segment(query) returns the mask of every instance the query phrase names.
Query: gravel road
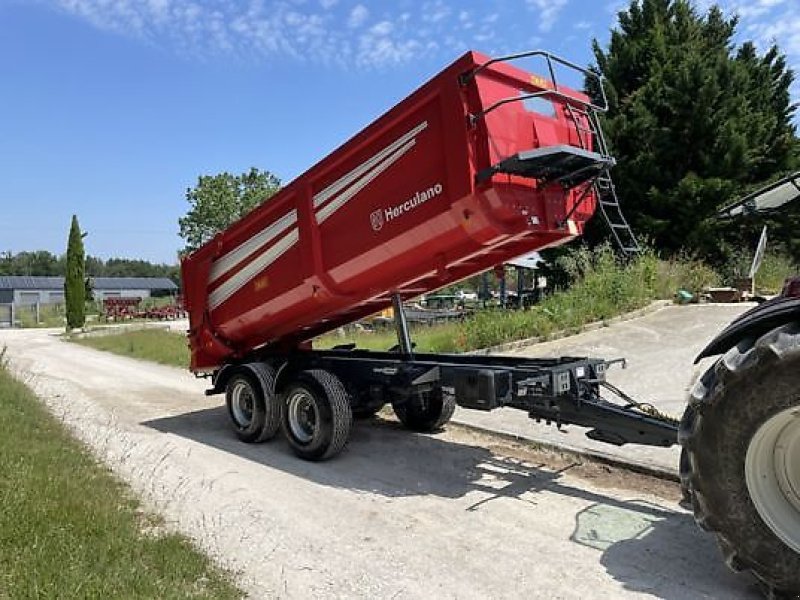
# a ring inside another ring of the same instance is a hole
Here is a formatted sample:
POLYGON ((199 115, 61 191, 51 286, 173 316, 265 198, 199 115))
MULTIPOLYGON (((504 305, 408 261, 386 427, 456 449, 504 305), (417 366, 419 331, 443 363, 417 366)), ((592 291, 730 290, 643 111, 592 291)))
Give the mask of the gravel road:
POLYGON ((263 445, 243 445, 233 438, 220 397, 204 398, 205 383, 182 371, 107 354, 61 341, 53 330, 1 330, 0 346, 7 346, 12 369, 36 391, 59 418, 176 529, 186 533, 219 562, 234 571, 242 587, 254 598, 661 598, 671 600, 701 598, 759 598, 751 578, 727 572, 711 539, 696 528, 688 514, 677 507, 675 486, 598 467, 580 466, 568 457, 546 454, 478 435, 456 426, 438 435, 416 435, 401 430, 390 419, 358 423, 347 451, 333 461, 316 465, 294 458, 282 438, 263 445))

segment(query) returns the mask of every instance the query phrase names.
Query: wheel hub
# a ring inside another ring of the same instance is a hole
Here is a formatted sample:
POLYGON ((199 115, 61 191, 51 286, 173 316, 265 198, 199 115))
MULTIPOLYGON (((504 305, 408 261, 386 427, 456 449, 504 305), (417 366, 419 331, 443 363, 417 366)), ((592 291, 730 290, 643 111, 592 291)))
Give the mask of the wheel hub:
POLYGON ((252 423, 254 406, 254 401, 253 392, 249 385, 243 381, 239 381, 235 383, 232 392, 232 398, 231 407, 234 420, 239 427, 246 428, 252 423))
POLYGON ((753 437, 748 448, 745 463, 745 473, 747 486, 752 500, 760 516, 777 537, 796 552, 800 553, 800 408, 795 407, 782 411, 768 420, 761 426, 753 437))
POLYGON ((290 395, 288 403, 288 420, 291 431, 294 437, 301 443, 307 443, 311 441, 314 435, 317 425, 318 418, 316 405, 313 400, 310 394, 304 390, 296 390, 290 395))

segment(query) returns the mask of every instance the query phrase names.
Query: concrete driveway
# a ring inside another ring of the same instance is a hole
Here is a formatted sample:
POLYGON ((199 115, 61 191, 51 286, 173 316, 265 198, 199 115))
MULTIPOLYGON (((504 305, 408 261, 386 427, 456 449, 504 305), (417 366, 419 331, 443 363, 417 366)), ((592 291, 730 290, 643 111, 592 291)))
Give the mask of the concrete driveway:
MULTIPOLYGON (((628 368, 613 367, 607 379, 638 401, 651 403, 661 411, 680 418, 684 409, 689 388, 694 380, 714 359, 708 359, 698 366, 692 364, 699 351, 737 316, 754 305, 750 304, 709 304, 705 305, 669 306, 642 317, 555 341, 538 344, 507 354, 533 357, 586 356, 610 359, 624 357, 628 360, 628 368)), ((552 426, 534 423, 524 412, 511 409, 501 409, 488 413, 458 409, 455 418, 458 422, 508 434, 533 441, 544 442, 608 457, 673 473, 677 472, 679 449, 675 447, 669 449, 630 445, 615 447, 585 438, 586 428, 567 426, 563 432, 552 426)))

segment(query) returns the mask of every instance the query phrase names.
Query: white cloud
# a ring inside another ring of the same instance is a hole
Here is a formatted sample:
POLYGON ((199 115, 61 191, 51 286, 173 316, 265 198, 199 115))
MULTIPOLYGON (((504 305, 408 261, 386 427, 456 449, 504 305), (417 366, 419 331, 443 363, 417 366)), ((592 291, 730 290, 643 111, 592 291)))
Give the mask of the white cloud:
POLYGON ((737 2, 733 7, 733 11, 737 13, 741 19, 749 19, 756 18, 771 12, 776 7, 784 3, 784 0, 753 0, 755 1, 743 2, 737 2))
POLYGON ((371 67, 404 63, 420 53, 423 49, 422 43, 416 39, 400 35, 393 35, 393 26, 387 21, 383 21, 371 27, 365 32, 359 36, 356 64, 363 67, 371 67))
POLYGON ((436 1, 423 3, 421 9, 421 16, 423 21, 429 23, 437 23, 446 19, 451 15, 452 11, 450 7, 445 4, 442 0, 434 0, 436 1))
POLYGON ((348 26, 352 28, 357 28, 363 25, 369 17, 369 11, 363 4, 357 4, 350 12, 348 20, 348 26))
MULTIPOLYGON (((372 4, 357 0, 39 0, 62 12, 85 21, 98 29, 141 40, 147 44, 164 48, 190 59, 229 58, 248 61, 287 57, 300 61, 311 61, 372 68, 399 64, 442 51, 449 59, 471 47, 485 46, 488 41, 498 39, 496 33, 507 13, 496 11, 477 19, 474 11, 457 8, 442 0, 428 0, 418 5, 399 2, 396 7, 386 4, 379 14, 372 4)), ((553 0, 559 5, 566 0, 553 0)))
MULTIPOLYGON (((739 40, 752 39, 760 50, 764 51, 773 44, 778 44, 780 50, 787 55, 787 63, 797 76, 800 76, 800 13, 797 6, 797 0, 734 0, 736 1, 723 3, 723 8, 739 16, 739 40)), ((800 82, 796 81, 790 90, 791 95, 795 102, 800 102, 800 82)))
POLYGON ((569 0, 527 0, 528 7, 537 13, 538 17, 538 29, 542 32, 549 32, 553 27, 555 23, 558 19, 561 12, 569 0))

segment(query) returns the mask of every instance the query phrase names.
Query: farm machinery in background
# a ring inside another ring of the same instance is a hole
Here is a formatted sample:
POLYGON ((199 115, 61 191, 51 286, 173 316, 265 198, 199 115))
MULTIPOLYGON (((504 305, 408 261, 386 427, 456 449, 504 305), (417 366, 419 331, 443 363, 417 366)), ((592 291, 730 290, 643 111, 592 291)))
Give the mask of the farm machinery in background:
POLYGON ((403 308, 404 301, 450 285, 531 252, 575 240, 596 210, 602 212, 623 252, 634 253, 639 248, 622 214, 609 173, 615 162, 606 145, 598 117, 606 108, 605 97, 593 99, 558 82, 557 74, 566 71, 597 80, 596 74, 546 52, 532 52, 493 59, 470 51, 293 182, 182 261, 183 292, 190 323, 191 371, 212 378, 208 394, 224 394, 234 432, 244 443, 264 442, 282 430, 294 452, 305 460, 333 458, 347 443, 353 418, 373 414, 389 403, 407 429, 435 432, 450 419, 456 406, 485 411, 508 406, 550 424, 587 426, 589 438, 615 445, 640 444, 667 447, 682 441, 681 469, 685 494, 701 525, 716 532, 731 567, 751 569, 775 594, 800 593, 800 331, 796 299, 767 308, 716 339, 702 355, 724 354, 697 384, 681 424, 635 402, 606 381, 607 370, 619 361, 580 356, 544 359, 416 353, 403 308), (350 343, 327 350, 313 349, 312 338, 385 309, 393 307, 399 343, 383 352, 360 350, 350 343), (534 75, 510 64, 523 57, 540 58, 548 76, 534 75))
POLYGON ((167 304, 157 305, 151 305, 144 303, 142 297, 107 297, 102 300, 103 316, 107 321, 123 321, 136 319, 147 320, 173 320, 186 318, 187 314, 184 308, 180 297, 176 298, 167 304))

